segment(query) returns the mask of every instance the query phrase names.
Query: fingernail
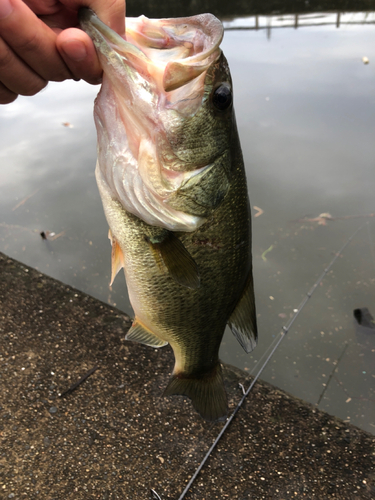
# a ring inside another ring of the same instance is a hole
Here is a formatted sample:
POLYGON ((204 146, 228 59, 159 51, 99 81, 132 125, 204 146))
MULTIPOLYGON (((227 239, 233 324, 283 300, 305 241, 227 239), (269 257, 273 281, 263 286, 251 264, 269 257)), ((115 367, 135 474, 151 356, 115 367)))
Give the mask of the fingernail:
POLYGON ((78 62, 83 60, 87 57, 87 53, 86 46, 79 40, 72 39, 65 42, 60 46, 64 52, 69 59, 73 60, 78 62))
POLYGON ((1 0, 0 3, 0 19, 4 19, 9 16, 12 12, 13 10, 13 6, 9 0, 1 0))

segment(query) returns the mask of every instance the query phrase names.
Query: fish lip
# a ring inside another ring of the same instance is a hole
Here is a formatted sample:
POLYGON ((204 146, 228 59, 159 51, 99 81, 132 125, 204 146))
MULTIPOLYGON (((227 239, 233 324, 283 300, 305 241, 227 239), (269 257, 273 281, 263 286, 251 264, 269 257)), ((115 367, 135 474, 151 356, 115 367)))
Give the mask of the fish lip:
POLYGON ((78 18, 81 27, 95 42, 98 34, 101 35, 100 40, 102 42, 104 37, 114 44, 121 44, 126 42, 123 38, 99 19, 99 18, 92 9, 85 7, 81 7, 78 12, 78 18))
MULTIPOLYGON (((93 41, 97 51, 105 55, 111 52, 114 52, 120 55, 132 56, 146 64, 151 63, 151 60, 136 46, 128 42, 122 37, 99 19, 95 12, 88 8, 83 7, 79 10, 78 17, 82 28, 90 37, 93 41)), ((127 64, 124 61, 123 64, 127 64)))

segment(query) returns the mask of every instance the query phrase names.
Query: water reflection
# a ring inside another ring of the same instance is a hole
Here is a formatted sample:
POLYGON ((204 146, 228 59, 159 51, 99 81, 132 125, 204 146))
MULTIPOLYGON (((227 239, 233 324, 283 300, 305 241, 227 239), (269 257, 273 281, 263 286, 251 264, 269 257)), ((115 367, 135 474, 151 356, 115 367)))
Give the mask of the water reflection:
MULTIPOLYGON (((253 253, 260 337, 259 347, 249 356, 244 354, 230 333, 226 334, 221 352, 223 360, 252 371, 312 285, 347 238, 365 221, 370 222, 349 245, 311 299, 261 377, 314 404, 374 433, 375 400, 374 387, 375 346, 372 338, 359 342, 353 320, 353 309, 368 307, 374 316, 375 292, 374 232, 373 219, 364 217, 375 212, 374 130, 375 120, 375 29, 373 24, 345 24, 341 15, 339 30, 335 13, 327 26, 317 25, 295 30, 294 26, 275 29, 277 17, 271 18, 272 35, 268 40, 263 29, 228 30, 222 46, 230 64, 235 87, 235 106, 247 170, 251 203, 263 211, 253 222, 253 253), (331 214, 331 219, 318 216, 325 213, 331 214), (368 57, 370 64, 363 64, 363 56, 368 57)), ((20 98, 12 104, 0 108, 0 187, 1 191, 0 250, 48 274, 129 312, 130 308, 123 279, 118 277, 111 292, 108 287, 110 267, 110 247, 107 238, 107 228, 95 182, 96 140, 92 114, 93 99, 98 89, 82 83, 66 82, 62 84, 50 84, 46 90, 34 98, 20 98), (41 239, 40 231, 64 232, 63 236, 51 241, 41 239)), ((226 28, 247 27, 245 18, 226 21, 226 28)), ((285 17, 277 22, 293 23, 293 18, 285 17)))
POLYGON ((222 19, 229 17, 241 17, 253 15, 263 16, 298 15, 314 14, 317 12, 339 12, 343 13, 352 12, 363 12, 375 9, 372 0, 322 0, 318 3, 305 0, 253 0, 250 2, 247 0, 231 0, 231 2, 224 0, 193 0, 189 2, 177 2, 174 0, 165 0, 162 2, 156 2, 153 0, 127 0, 126 4, 128 16, 134 16, 145 15, 151 18, 174 17, 180 17, 194 15, 201 13, 210 12, 222 19))
POLYGON ((269 39, 273 29, 286 28, 293 28, 295 29, 322 26, 333 26, 337 28, 344 28, 355 25, 371 25, 375 23, 375 12, 347 12, 343 13, 339 11, 335 13, 323 13, 301 14, 296 13, 292 15, 266 15, 268 16, 257 15, 246 17, 237 17, 230 20, 224 19, 224 26, 227 31, 232 30, 266 30, 269 39))

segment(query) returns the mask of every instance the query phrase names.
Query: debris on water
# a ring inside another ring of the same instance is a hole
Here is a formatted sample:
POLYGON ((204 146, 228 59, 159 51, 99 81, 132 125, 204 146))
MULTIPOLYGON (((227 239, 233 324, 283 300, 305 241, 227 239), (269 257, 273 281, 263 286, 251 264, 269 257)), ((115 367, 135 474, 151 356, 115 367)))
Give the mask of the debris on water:
POLYGON ((368 308, 364 307, 365 308, 360 308, 354 309, 353 313, 354 317, 358 324, 362 326, 362 327, 369 328, 373 330, 375 330, 375 322, 368 308))
POLYGON ((320 215, 314 218, 309 218, 305 217, 299 220, 299 221, 318 222, 318 225, 327 225, 327 221, 330 220, 334 220, 334 218, 328 213, 321 213, 320 215))
POLYGON ((48 230, 46 231, 42 231, 41 230, 40 235, 44 241, 45 240, 53 241, 60 237, 65 235, 65 231, 63 231, 57 234, 54 232, 48 231, 48 230))
POLYGON ((331 214, 327 213, 321 213, 319 216, 311 218, 312 217, 305 216, 299 219, 291 221, 292 222, 318 222, 318 225, 327 225, 327 221, 344 220, 361 218, 365 218, 374 217, 375 213, 372 213, 360 215, 352 215, 333 217, 331 214))
POLYGON ((369 65, 369 61, 368 57, 364 56, 362 59, 363 63, 367 65, 368 63, 369 65))
POLYGON ((69 122, 63 122, 62 125, 67 128, 73 128, 73 125, 69 122))
POLYGON ((18 225, 3 223, 5 222, 0 222, 0 228, 4 228, 10 231, 15 230, 20 230, 29 232, 34 234, 40 232, 36 229, 33 229, 26 227, 18 225))
POLYGON ((16 205, 12 208, 12 211, 15 211, 17 209, 21 206, 38 192, 40 188, 39 188, 34 191, 34 192, 27 196, 16 205))
POLYGON ((264 251, 261 255, 262 260, 265 262, 267 261, 266 254, 270 252, 271 252, 274 247, 273 243, 269 248, 264 251))
POLYGON ((254 207, 252 208, 258 212, 255 215, 254 213, 254 217, 258 217, 264 213, 264 211, 260 208, 256 206, 252 206, 254 207))

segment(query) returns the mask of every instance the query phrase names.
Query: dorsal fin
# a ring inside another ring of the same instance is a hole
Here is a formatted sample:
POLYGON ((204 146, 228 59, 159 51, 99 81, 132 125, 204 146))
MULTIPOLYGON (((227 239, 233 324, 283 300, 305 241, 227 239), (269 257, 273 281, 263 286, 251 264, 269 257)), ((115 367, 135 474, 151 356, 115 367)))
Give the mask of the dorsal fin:
POLYGON ((257 341, 257 333, 256 314, 254 293, 252 272, 250 271, 243 293, 232 314, 229 319, 228 323, 234 335, 247 353, 251 352, 256 347, 257 341))

